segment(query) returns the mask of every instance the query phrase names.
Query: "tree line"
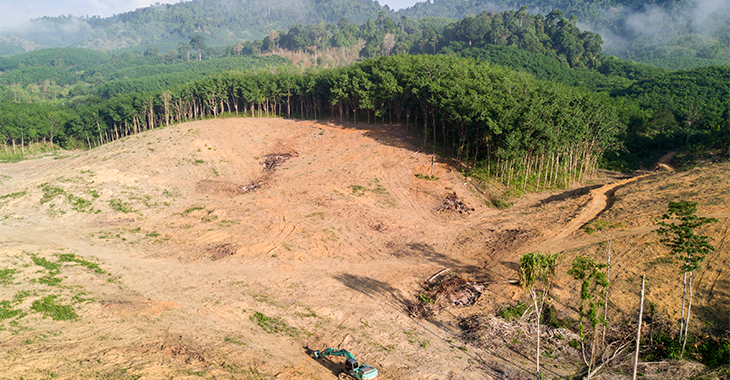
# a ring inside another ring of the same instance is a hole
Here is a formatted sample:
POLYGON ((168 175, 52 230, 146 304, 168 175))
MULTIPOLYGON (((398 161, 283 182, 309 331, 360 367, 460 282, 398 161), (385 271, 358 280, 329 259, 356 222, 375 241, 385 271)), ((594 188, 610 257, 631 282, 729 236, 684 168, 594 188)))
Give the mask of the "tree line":
MULTIPOLYGON (((70 112, 62 116, 62 129, 51 129, 50 124, 33 122, 27 118, 50 119, 58 109, 40 104, 26 110, 35 109, 39 113, 3 111, 0 130, 6 145, 53 139, 69 147, 92 147, 159 126, 225 114, 314 118, 334 118, 343 122, 400 123, 423 136, 423 146, 441 149, 465 161, 482 162, 485 172, 510 186, 524 188, 544 188, 567 185, 581 180, 596 168, 603 151, 615 149, 619 144, 616 138, 623 128, 608 96, 535 79, 531 76, 474 60, 443 56, 403 56, 375 58, 341 68, 301 72, 285 69, 252 73, 228 72, 160 91, 125 94, 108 99, 90 98, 73 106, 70 112)), ((21 110, 27 105, 6 105, 21 110)))

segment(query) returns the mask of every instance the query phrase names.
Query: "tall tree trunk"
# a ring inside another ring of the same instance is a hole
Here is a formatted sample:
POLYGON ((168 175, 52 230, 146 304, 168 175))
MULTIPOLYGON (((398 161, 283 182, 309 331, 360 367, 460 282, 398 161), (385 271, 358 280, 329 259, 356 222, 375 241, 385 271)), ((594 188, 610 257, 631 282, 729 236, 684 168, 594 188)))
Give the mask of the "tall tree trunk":
POLYGON ((683 277, 683 285, 682 306, 681 317, 680 321, 679 342, 680 344, 682 341, 683 334, 684 330, 685 318, 685 313, 687 282, 687 274, 688 273, 684 272, 683 277))
POLYGON ((639 356, 639 352, 641 337, 641 330, 643 318, 644 292, 645 294, 645 275, 643 275, 642 278, 641 294, 640 303, 640 309, 638 321, 637 331, 636 346, 635 350, 634 359, 633 373, 632 380, 636 380, 637 376, 637 369, 639 356))
POLYGON ((541 378, 540 373, 540 320, 541 308, 538 308, 537 295, 534 290, 531 293, 533 299, 536 315, 536 332, 537 336, 536 347, 536 370, 537 378, 539 379, 541 378))
MULTIPOLYGON (((608 327, 608 319, 607 315, 608 303, 608 294, 610 286, 610 276, 611 258, 613 238, 610 235, 607 240, 607 258, 606 277, 606 281, 608 285, 606 287, 604 297, 604 318, 606 322, 603 329, 602 336, 602 344, 605 345, 605 341, 606 331, 608 327)), ((608 232, 609 234, 612 232, 608 232)))
POLYGON ((684 328, 685 328, 683 336, 682 353, 681 358, 684 352, 687 341, 689 321, 691 312, 693 293, 692 288, 693 272, 690 272, 689 281, 689 300, 687 310, 687 316, 684 328))

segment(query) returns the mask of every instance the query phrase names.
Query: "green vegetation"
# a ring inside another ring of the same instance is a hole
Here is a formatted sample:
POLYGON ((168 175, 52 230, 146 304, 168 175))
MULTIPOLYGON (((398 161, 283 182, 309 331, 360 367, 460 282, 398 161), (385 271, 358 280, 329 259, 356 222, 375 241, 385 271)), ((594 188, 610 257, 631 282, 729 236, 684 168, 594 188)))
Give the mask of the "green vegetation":
POLYGON ((520 258, 520 284, 524 290, 528 292, 532 300, 535 313, 536 337, 536 375, 540 378, 540 347, 541 343, 540 336, 540 324, 545 304, 546 299, 551 289, 555 274, 555 270, 558 264, 559 254, 555 254, 534 252, 524 254, 520 258))
POLYGON ((414 175, 417 178, 431 181, 435 181, 439 180, 439 178, 435 176, 431 175, 427 175, 419 173, 418 173, 414 175))
POLYGON ((58 263, 51 262, 49 261, 45 258, 36 256, 37 255, 32 255, 31 258, 33 262, 37 265, 42 267, 46 269, 51 273, 55 275, 55 274, 59 274, 60 270, 58 263))
POLYGON ((266 332, 270 334, 281 333, 297 338, 305 332, 290 326, 287 322, 280 318, 276 317, 269 317, 259 312, 255 312, 250 318, 251 321, 262 328, 266 332))
POLYGON ((455 21, 433 18, 392 20, 385 11, 359 26, 344 19, 335 24, 295 25, 259 40, 234 44, 218 55, 205 49, 206 36, 192 35, 182 62, 164 64, 153 53, 133 60, 114 60, 99 54, 59 49, 0 59, 8 87, 0 107, 0 134, 5 136, 5 152, 23 158, 26 146, 44 141, 70 148, 90 148, 151 128, 200 118, 233 115, 315 118, 334 117, 343 122, 404 122, 412 132, 423 135, 423 145, 464 161, 473 161, 486 175, 522 192, 564 186, 578 182, 600 165, 627 171, 647 164, 658 152, 690 145, 697 151, 730 149, 730 105, 717 99, 728 98, 728 68, 717 67, 677 73, 617 59, 601 53, 602 41, 599 35, 578 28, 577 21, 556 10, 542 17, 523 10, 485 13, 455 21), (338 69, 305 71, 288 67, 251 73, 239 70, 284 62, 277 58, 254 56, 263 52, 275 53, 280 49, 302 52, 352 46, 365 43, 359 57, 382 57, 338 69), (55 86, 77 86, 78 90, 55 94, 46 71, 20 73, 26 68, 67 69, 80 78, 55 86), (411 53, 456 55, 466 59, 450 57, 386 56, 411 53), (209 60, 186 61, 191 51, 209 60), (474 59, 508 67, 521 73, 478 62, 474 59), (594 91, 610 92, 612 98, 594 91))
POLYGON ((13 280, 14 275, 17 271, 16 269, 10 268, 3 268, 5 269, 0 269, 0 285, 4 285, 3 286, 11 284, 13 280))
POLYGON ((701 268, 700 263, 711 253, 716 249, 708 241, 708 236, 696 234, 695 230, 709 223, 718 222, 715 218, 697 217, 697 203, 689 201, 669 202, 667 213, 661 215, 661 220, 657 223, 659 227, 657 231, 661 238, 661 242, 667 247, 671 249, 671 255, 678 259, 680 266, 680 270, 683 275, 683 289, 682 306, 678 341, 682 342, 681 356, 684 352, 687 341, 689 322, 691 314, 693 291, 692 292, 693 273, 701 268), (687 291, 689 289, 689 301, 685 303, 687 291), (686 281, 689 273, 689 282, 686 281))
POLYGON ((92 201, 87 200, 83 198, 77 197, 71 194, 68 194, 68 199, 70 203, 73 210, 83 213, 88 212, 93 212, 92 205, 92 201))
POLYGON ((27 191, 22 191, 20 192, 10 193, 0 196, 0 199, 14 199, 22 197, 26 195, 27 193, 27 191))
POLYGON ((74 320, 78 318, 78 316, 71 306, 56 304, 57 295, 50 295, 37 300, 32 303, 31 310, 41 313, 46 317, 50 317, 54 320, 74 320))
MULTIPOLYGON (((395 13, 399 16, 416 17, 438 16, 458 19, 488 11, 495 12, 504 9, 518 10, 533 13, 552 14, 559 12, 570 20, 576 20, 584 25, 590 25, 593 30, 599 30, 607 42, 611 42, 609 52, 625 59, 631 59, 670 69, 689 69, 701 66, 728 64, 730 60, 730 29, 727 24, 730 7, 726 1, 716 3, 687 1, 669 0, 654 1, 622 0, 601 1, 597 0, 572 1, 568 0, 500 0, 496 1, 476 0, 441 0, 432 2, 422 2, 395 13)), ((505 22, 504 28, 510 25, 505 22)))
MULTIPOLYGON (((5 262, 8 267, 0 270, 0 285, 6 295, 14 294, 11 299, 7 300, 0 299, 0 330, 14 334, 18 334, 23 331, 32 331, 37 327, 33 324, 26 324, 26 315, 38 313, 45 317, 58 321, 72 321, 81 318, 77 313, 76 305, 80 303, 93 302, 93 298, 88 296, 82 285, 74 284, 65 286, 60 284, 66 279, 61 275, 69 265, 77 265, 88 271, 93 275, 110 275, 96 264, 72 253, 62 251, 50 256, 43 256, 39 253, 26 252, 5 262)), ((24 341, 29 344, 45 339, 46 334, 38 334, 24 341)))
POLYGON ((43 183, 40 187, 43 193, 42 197, 40 201, 41 204, 46 203, 52 200, 55 196, 64 194, 66 192, 61 188, 53 186, 47 183, 43 183))
POLYGON ((77 256, 73 253, 58 254, 59 262, 73 262, 94 271, 95 273, 102 274, 107 274, 109 273, 100 268, 98 264, 89 261, 77 256))
POLYGON ((23 312, 20 310, 14 309, 14 305, 13 302, 7 301, 0 301, 0 320, 10 319, 15 317, 21 314, 23 312))
MULTIPOLYGON (((243 2, 233 2, 222 0, 200 1, 196 0, 171 4, 159 4, 106 18, 65 16, 40 18, 29 22, 11 35, 45 46, 89 46, 99 50, 110 50, 120 46, 132 46, 133 48, 123 50, 118 57, 93 57, 100 62, 117 62, 142 57, 164 61, 205 58, 217 49, 206 47, 262 38, 270 32, 285 28, 298 23, 311 24, 336 22, 345 16, 359 23, 375 17, 382 8, 375 2, 370 0, 355 2, 347 0, 333 0, 325 2, 306 0, 295 5, 288 2, 265 0, 251 0, 243 2), (205 43, 198 43, 195 39, 199 33, 204 33, 205 43)), ((0 54, 14 53, 21 49, 16 45, 4 43, 0 54)))
POLYGON ((125 213, 129 213, 134 212, 134 211, 129 203, 130 202, 125 202, 119 199, 113 199, 109 200, 109 205, 113 210, 125 213))
POLYGON ((182 212, 182 215, 186 215, 190 213, 196 211, 203 210, 206 208, 203 206, 194 206, 190 208, 189 208, 182 212))
POLYGON ((588 368, 588 373, 592 374, 596 365, 596 353, 601 351, 605 342, 601 342, 599 338, 599 327, 608 325, 604 309, 607 291, 609 284, 605 270, 609 264, 597 262, 588 256, 579 255, 574 258, 571 268, 567 274, 574 279, 581 282, 579 313, 579 330, 582 342, 581 348, 585 351, 583 357, 588 359, 584 361, 588 368), (590 324, 590 330, 584 323, 585 319, 590 324))
POLYGON ((497 315, 507 321, 517 321, 521 319, 529 308, 529 305, 521 302, 519 302, 513 306, 509 306, 505 307, 498 312, 497 315))

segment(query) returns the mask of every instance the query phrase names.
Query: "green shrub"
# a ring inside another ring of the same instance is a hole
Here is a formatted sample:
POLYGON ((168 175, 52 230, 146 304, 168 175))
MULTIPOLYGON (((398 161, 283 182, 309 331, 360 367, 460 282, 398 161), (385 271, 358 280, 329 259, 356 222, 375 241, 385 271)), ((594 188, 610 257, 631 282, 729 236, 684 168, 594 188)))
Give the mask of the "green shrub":
POLYGON ((726 338, 717 338, 713 337, 707 340, 706 340, 699 345, 697 349, 700 356, 700 361, 704 364, 711 368, 715 368, 724 365, 730 364, 730 339, 726 338))
POLYGON ((513 306, 508 306, 499 311, 497 315, 507 321, 515 321, 520 319, 525 313, 529 307, 526 303, 519 302, 513 306))

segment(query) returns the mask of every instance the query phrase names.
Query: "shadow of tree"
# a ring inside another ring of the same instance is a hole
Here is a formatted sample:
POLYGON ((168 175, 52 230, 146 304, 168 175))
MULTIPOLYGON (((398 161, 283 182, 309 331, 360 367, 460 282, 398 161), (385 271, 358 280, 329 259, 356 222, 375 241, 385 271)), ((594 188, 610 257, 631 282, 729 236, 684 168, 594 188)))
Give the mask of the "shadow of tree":
POLYGON ((587 194, 592 190, 598 188, 602 186, 600 183, 596 185, 591 185, 583 187, 576 189, 566 191, 559 194, 553 195, 549 197, 544 199, 532 207, 539 207, 551 203, 579 197, 587 194))
MULTIPOLYGON (((413 123, 408 127, 403 123, 400 124, 396 122, 384 124, 380 122, 373 123, 344 121, 341 124, 338 117, 331 117, 333 118, 316 120, 304 119, 295 119, 296 121, 307 122, 314 122, 330 126, 334 126, 345 129, 351 129, 363 131, 364 136, 371 138, 381 144, 393 147, 406 149, 415 152, 420 152, 428 155, 432 154, 433 145, 431 141, 427 141, 424 146, 422 130, 415 131, 413 123)), ((437 153, 434 158, 436 163, 448 165, 452 167, 457 167, 457 162, 449 158, 449 152, 440 151, 437 147, 437 153)))
POLYGON ((432 263, 434 263, 456 271, 466 272, 476 276, 474 280, 482 282, 493 281, 492 276, 480 267, 475 265, 466 264, 458 260, 438 252, 430 245, 422 243, 406 243, 407 255, 412 256, 417 256, 423 258, 432 263))
POLYGON ((730 297, 730 280, 726 279, 720 279, 722 273, 719 273, 717 279, 708 289, 706 295, 705 302, 693 307, 693 313, 696 313, 699 319, 708 324, 716 332, 723 332, 730 329, 730 297))
POLYGON ((399 290, 394 288, 388 283, 364 276, 360 276, 347 273, 341 273, 332 277, 349 288, 357 291, 371 298, 377 299, 382 298, 393 300, 398 308, 407 313, 410 308, 414 306, 414 300, 411 300, 399 290))

